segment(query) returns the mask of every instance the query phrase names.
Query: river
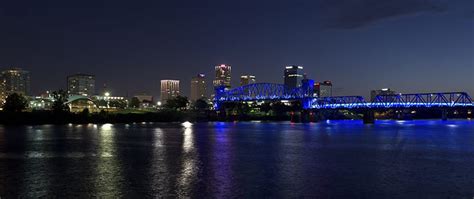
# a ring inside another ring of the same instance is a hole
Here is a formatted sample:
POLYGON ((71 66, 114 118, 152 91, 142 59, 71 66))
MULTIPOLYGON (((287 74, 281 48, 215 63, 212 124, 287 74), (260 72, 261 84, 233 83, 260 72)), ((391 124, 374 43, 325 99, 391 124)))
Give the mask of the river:
POLYGON ((330 121, 308 124, 251 122, 179 124, 161 124, 155 123, 83 125, 0 126, 0 198, 35 197, 53 197, 154 198, 158 197, 171 198, 304 198, 472 198, 474 194, 474 121, 468 120, 447 121, 421 120, 417 121, 378 121, 372 125, 365 125, 360 121, 330 121))

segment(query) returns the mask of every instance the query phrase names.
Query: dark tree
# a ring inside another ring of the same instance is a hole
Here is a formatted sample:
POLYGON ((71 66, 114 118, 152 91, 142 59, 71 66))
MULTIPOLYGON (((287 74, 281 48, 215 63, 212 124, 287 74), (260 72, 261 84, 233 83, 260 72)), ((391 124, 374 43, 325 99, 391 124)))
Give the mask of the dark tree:
POLYGON ((126 108, 127 104, 124 100, 112 100, 114 101, 110 101, 109 104, 110 106, 115 108, 122 109, 126 108))
POLYGON ((80 113, 84 116, 88 116, 90 113, 89 109, 88 108, 84 108, 82 112, 80 113))
POLYGON ((166 102, 165 107, 171 109, 178 110, 182 110, 186 108, 189 102, 187 98, 188 97, 178 96, 177 97, 169 99, 166 102))
POLYGON ((221 109, 222 109, 227 113, 232 113, 237 109, 238 105, 238 103, 236 102, 229 101, 227 102, 223 102, 221 105, 221 109))
POLYGON ((276 102, 272 104, 272 111, 273 111, 275 115, 279 116, 283 115, 287 113, 289 109, 290 108, 283 103, 281 102, 276 102))
POLYGON ((63 90, 58 90, 60 91, 54 91, 52 94, 54 101, 52 106, 53 112, 58 113, 65 113, 71 111, 66 103, 68 100, 68 96, 67 92, 63 90))
POLYGON ((209 105, 206 100, 202 99, 199 99, 195 101, 193 105, 193 107, 195 110, 204 111, 209 109, 209 105))
POLYGON ((266 113, 266 114, 270 111, 271 111, 272 108, 270 103, 266 102, 260 105, 260 111, 266 113))
POLYGON ((27 101, 22 95, 15 93, 11 93, 6 99, 6 101, 4 105, 3 106, 3 110, 7 112, 20 112, 27 108, 27 101))
POLYGON ((249 114, 251 110, 249 104, 245 103, 240 103, 236 106, 236 110, 239 115, 245 115, 249 114))
POLYGON ((137 97, 133 97, 130 101, 129 103, 129 107, 134 108, 139 108, 140 104, 140 102, 138 98, 137 97))
POLYGON ((295 101, 291 102, 290 110, 293 111, 301 111, 302 109, 302 105, 300 101, 295 101))
POLYGON ((106 101, 102 99, 100 100, 96 100, 95 103, 97 106, 103 107, 107 106, 107 101, 106 101))

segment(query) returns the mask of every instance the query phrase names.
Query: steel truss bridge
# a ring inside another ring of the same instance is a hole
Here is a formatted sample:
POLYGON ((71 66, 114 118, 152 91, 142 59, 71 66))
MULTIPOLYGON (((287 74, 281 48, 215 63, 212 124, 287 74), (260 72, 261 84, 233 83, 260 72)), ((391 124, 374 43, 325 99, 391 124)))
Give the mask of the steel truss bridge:
POLYGON ((367 101, 361 96, 343 96, 318 98, 313 96, 314 92, 313 87, 309 84, 296 88, 289 88, 284 85, 269 83, 258 83, 244 86, 229 90, 226 90, 222 87, 216 88, 215 103, 215 108, 219 107, 221 103, 228 102, 261 101, 269 101, 288 100, 301 101, 303 109, 307 110, 310 109, 392 109, 425 108, 474 108, 474 104, 472 98, 465 92, 422 93, 408 94, 384 95, 378 95, 372 101, 367 101))

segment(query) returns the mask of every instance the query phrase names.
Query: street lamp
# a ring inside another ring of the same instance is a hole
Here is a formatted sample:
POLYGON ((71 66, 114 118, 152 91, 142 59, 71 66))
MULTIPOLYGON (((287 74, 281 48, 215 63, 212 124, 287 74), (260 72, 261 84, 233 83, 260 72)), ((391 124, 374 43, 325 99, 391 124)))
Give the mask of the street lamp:
POLYGON ((109 105, 109 99, 110 93, 109 92, 105 92, 104 94, 106 102, 106 107, 108 113, 109 105))

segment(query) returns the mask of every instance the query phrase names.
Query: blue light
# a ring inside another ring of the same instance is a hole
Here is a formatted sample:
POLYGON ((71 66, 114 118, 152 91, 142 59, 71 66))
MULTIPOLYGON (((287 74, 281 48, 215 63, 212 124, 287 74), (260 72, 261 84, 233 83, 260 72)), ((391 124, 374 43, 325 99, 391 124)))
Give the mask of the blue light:
POLYGON ((459 107, 474 107, 473 100, 467 93, 463 92, 431 93, 406 94, 390 95, 382 95, 376 96, 373 102, 367 102, 362 96, 345 96, 316 98, 307 96, 312 96, 311 92, 313 92, 311 88, 300 87, 292 89, 280 84, 264 83, 256 83, 247 85, 230 90, 226 90, 221 87, 215 88, 216 94, 214 108, 218 110, 220 103, 225 102, 263 101, 266 100, 298 100, 301 102, 303 109, 352 109, 403 108, 436 108, 459 107))

